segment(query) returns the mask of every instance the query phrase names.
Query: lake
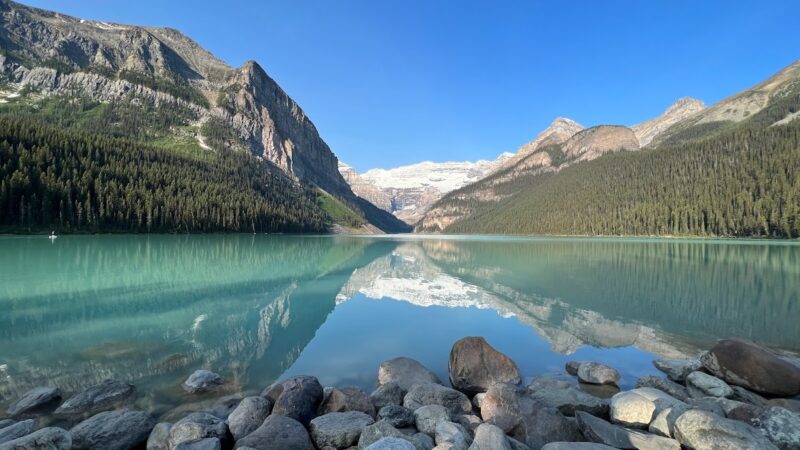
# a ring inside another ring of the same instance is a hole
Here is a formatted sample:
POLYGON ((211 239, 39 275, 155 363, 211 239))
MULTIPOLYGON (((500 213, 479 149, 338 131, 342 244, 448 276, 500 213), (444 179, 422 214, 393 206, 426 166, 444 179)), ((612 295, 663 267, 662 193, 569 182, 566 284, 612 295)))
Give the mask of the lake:
POLYGON ((396 356, 414 357, 446 380, 448 354, 453 342, 464 336, 480 335, 517 362, 524 376, 562 373, 565 361, 588 358, 610 364, 622 373, 621 387, 632 387, 637 377, 657 372, 650 363, 654 358, 693 356, 721 337, 741 336, 790 353, 800 352, 800 246, 797 242, 697 240, 387 236, 381 237, 240 235, 103 235, 95 236, 61 236, 52 243, 45 237, 0 236, 0 407, 31 387, 54 384, 69 394, 110 377, 131 381, 138 387, 137 407, 160 414, 190 400, 179 385, 194 369, 209 368, 228 380, 223 393, 257 392, 279 378, 299 374, 315 374, 324 385, 360 387, 371 392, 380 362, 396 356))

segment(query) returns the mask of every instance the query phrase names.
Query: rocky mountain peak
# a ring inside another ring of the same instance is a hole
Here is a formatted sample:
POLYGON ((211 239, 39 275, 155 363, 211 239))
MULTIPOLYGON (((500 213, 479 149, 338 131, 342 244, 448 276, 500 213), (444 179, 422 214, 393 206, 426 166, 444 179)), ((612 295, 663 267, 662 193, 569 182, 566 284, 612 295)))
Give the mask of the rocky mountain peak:
POLYGON ((663 114, 665 116, 677 114, 683 114, 696 112, 705 108, 705 104, 700 100, 688 96, 680 98, 676 101, 665 110, 663 114))
POLYGON ((706 105, 701 101, 691 97, 684 97, 679 99, 667 108, 660 116, 637 125, 631 127, 642 147, 649 145, 659 135, 675 124, 695 115, 704 110, 706 105))

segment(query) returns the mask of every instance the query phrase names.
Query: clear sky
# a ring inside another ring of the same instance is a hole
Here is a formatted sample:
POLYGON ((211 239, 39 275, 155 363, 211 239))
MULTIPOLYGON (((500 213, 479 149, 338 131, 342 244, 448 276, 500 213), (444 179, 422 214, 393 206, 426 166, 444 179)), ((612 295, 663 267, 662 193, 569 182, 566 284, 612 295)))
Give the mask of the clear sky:
POLYGON ((754 84, 800 58, 800 1, 706 1, 650 0, 626 1, 314 0, 214 0, 22 0, 27 4, 91 19, 178 28, 231 65, 238 66, 250 59, 256 60, 302 106, 338 157, 361 171, 375 167, 390 167, 426 160, 439 161, 489 159, 504 151, 512 151, 531 139, 557 116, 569 117, 587 126, 602 124, 634 124, 658 115, 677 98, 691 95, 710 104, 754 84))

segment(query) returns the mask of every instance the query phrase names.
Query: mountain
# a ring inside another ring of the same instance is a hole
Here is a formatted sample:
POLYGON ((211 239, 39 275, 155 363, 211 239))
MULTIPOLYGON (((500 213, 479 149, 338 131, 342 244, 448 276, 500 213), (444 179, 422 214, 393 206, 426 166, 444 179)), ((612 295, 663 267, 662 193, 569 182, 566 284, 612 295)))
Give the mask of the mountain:
POLYGON ((422 232, 584 235, 668 235, 798 237, 800 232, 800 121, 795 120, 800 110, 800 62, 795 62, 762 84, 706 108, 694 100, 682 99, 657 118, 633 127, 599 126, 580 131, 561 143, 543 146, 516 159, 516 163, 477 182, 450 193, 434 204, 415 227, 422 232))
POLYGON ((339 170, 356 194, 410 224, 415 223, 427 210, 435 202, 445 194, 477 180, 500 167, 511 157, 511 153, 503 153, 493 161, 483 160, 475 162, 448 162, 438 163, 429 161, 388 169, 372 169, 360 175, 352 167, 340 163, 339 170))
POLYGON ((258 157, 271 177, 285 178, 305 188, 316 190, 320 197, 319 206, 329 218, 346 217, 344 225, 357 229, 370 223, 386 231, 402 231, 408 228, 402 222, 358 198, 338 171, 338 160, 299 105, 253 60, 237 68, 231 67, 176 30, 168 28, 143 27, 80 19, 26 6, 6 0, 0 0, 0 77, 3 81, 0 113, 31 117, 50 124, 55 120, 76 129, 134 139, 197 159, 213 159, 226 152, 244 152, 258 157), (57 102, 66 98, 83 105, 83 111, 73 111, 57 102))

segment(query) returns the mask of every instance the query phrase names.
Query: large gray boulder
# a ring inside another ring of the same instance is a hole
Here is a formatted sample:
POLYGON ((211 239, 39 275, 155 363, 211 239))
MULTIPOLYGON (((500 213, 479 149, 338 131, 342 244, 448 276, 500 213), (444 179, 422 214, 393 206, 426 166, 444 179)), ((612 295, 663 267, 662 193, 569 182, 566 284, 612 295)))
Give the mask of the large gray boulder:
POLYGON ((436 404, 431 404, 420 407, 414 411, 416 429, 421 432, 425 433, 432 437, 435 436, 436 427, 439 423, 451 420, 447 411, 443 406, 436 404))
POLYGON ((607 401, 585 392, 570 384, 562 385, 546 385, 540 382, 535 382, 528 385, 528 390, 531 391, 531 397, 538 402, 548 406, 556 408, 563 414, 569 416, 574 416, 576 411, 584 411, 599 416, 605 416, 608 414, 609 406, 607 401))
POLYGON ((405 357, 397 357, 380 364, 378 374, 378 387, 382 386, 388 383, 396 383, 402 390, 407 391, 415 384, 434 383, 441 384, 439 378, 430 370, 415 360, 405 357))
POLYGON ((598 362, 587 361, 580 364, 577 371, 577 377, 581 382, 593 384, 610 384, 618 382, 620 378, 620 374, 614 369, 598 362))
POLYGON ((160 422, 155 425, 150 434, 147 440, 146 447, 147 450, 169 450, 169 435, 172 425, 171 423, 165 422, 160 422))
POLYGON ((374 391, 370 395, 371 400, 375 408, 378 410, 388 405, 401 405, 406 392, 396 382, 389 382, 380 386, 374 391))
POLYGON ((170 429, 169 438, 169 447, 173 448, 182 443, 198 441, 205 438, 218 438, 224 442, 228 441, 228 428, 226 423, 220 418, 209 413, 197 412, 188 415, 174 424, 170 429))
POLYGON ((675 423, 680 415, 689 410, 691 406, 684 404, 680 404, 668 407, 667 407, 659 411, 648 427, 649 432, 666 437, 674 437, 674 429, 675 423))
POLYGON ((0 444, 20 438, 33 432, 36 422, 32 419, 21 421, 0 429, 0 444))
POLYGON ((753 421, 756 427, 774 444, 779 448, 783 450, 796 450, 800 449, 800 415, 780 407, 770 407, 753 421))
POLYGON ((184 382, 182 386, 185 391, 189 393, 196 394, 208 392, 215 389, 224 384, 224 379, 219 375, 206 369, 199 369, 192 373, 184 382))
POLYGON ((497 383, 519 384, 521 380, 519 370, 515 362, 507 356, 493 348, 483 337, 465 337, 456 342, 452 347, 449 358, 449 376, 452 386, 456 389, 471 395, 481 392, 485 392, 489 387, 497 383))
POLYGON ((510 436, 533 449, 537 449, 550 442, 575 442, 585 440, 581 434, 574 419, 566 417, 557 410, 531 401, 523 401, 521 405, 521 422, 511 431, 510 436))
POLYGON ((610 404, 610 418, 612 422, 620 425, 637 428, 647 428, 653 418, 656 408, 655 403, 647 398, 635 392, 627 391, 619 393, 612 397, 610 404))
POLYGON ((732 385, 731 387, 734 393, 731 397, 731 399, 750 404, 762 407, 766 407, 769 401, 767 399, 760 395, 750 391, 740 386, 732 385))
POLYGON ((72 438, 72 448, 76 450, 83 449, 128 450, 145 444, 156 422, 150 415, 142 411, 123 409, 120 410, 101 412, 81 422, 70 430, 72 438))
POLYGON ((713 397, 731 397, 733 394, 733 389, 726 383, 718 378, 700 371, 696 371, 688 375, 686 379, 686 384, 689 395, 694 398, 698 398, 710 396, 713 397))
POLYGON ((505 433, 499 428, 490 424, 481 424, 476 430, 474 439, 468 450, 512 450, 509 442, 506 438, 505 433))
POLYGON ((361 432, 358 443, 358 448, 363 449, 380 440, 387 437, 393 437, 407 439, 407 436, 402 432, 393 426, 386 420, 380 420, 364 428, 361 432))
POLYGON ((469 434, 463 426, 449 421, 440 422, 436 427, 435 432, 435 443, 439 446, 447 446, 452 450, 467 450, 472 440, 469 434))
POLYGON ((770 351, 751 342, 739 339, 727 339, 720 341, 708 352, 701 357, 702 364, 708 371, 728 383, 740 386, 759 393, 780 396, 788 397, 800 394, 800 367, 793 364, 777 356, 770 351))
POLYGON ((633 430, 612 424, 583 412, 578 412, 576 415, 578 425, 582 433, 588 440, 621 449, 647 449, 670 450, 680 450, 680 444, 675 440, 636 430, 633 430))
POLYGON ((690 373, 697 371, 702 367, 700 360, 696 359, 660 359, 653 361, 653 364, 657 369, 665 373, 668 377, 670 379, 677 382, 683 382, 690 373))
POLYGON ((503 432, 508 433, 518 425, 522 419, 520 401, 524 392, 516 386, 508 384, 495 384, 486 392, 481 403, 480 413, 483 421, 501 428, 503 432))
POLYGON ((296 420, 286 416, 276 415, 269 415, 260 427, 242 439, 236 442, 235 448, 250 447, 257 450, 316 450, 308 433, 303 425, 296 420))
POLYGON ((415 446, 408 441, 400 438, 394 437, 385 437, 373 443, 364 449, 371 450, 416 450, 415 446))
POLYGON ((327 446, 339 449, 343 449, 357 444, 362 431, 366 427, 374 423, 373 418, 369 415, 359 411, 350 411, 346 412, 334 412, 323 415, 311 420, 309 430, 313 441, 319 449, 327 446))
POLYGON ((264 420, 269 414, 272 406, 269 399, 259 396, 252 396, 244 398, 227 418, 227 423, 230 431, 234 439, 238 440, 246 436, 260 427, 264 420))
POLYGON ((323 389, 316 377, 308 376, 297 376, 288 379, 280 383, 280 391, 275 400, 272 410, 272 414, 286 416, 294 419, 306 426, 316 416, 318 408, 323 399, 323 389))
POLYGON ((319 414, 325 414, 333 412, 338 412, 357 411, 365 413, 372 417, 376 417, 376 410, 369 395, 355 387, 346 387, 342 388, 333 388, 319 407, 319 414))
POLYGON ((707 411, 693 409, 682 414, 675 423, 674 434, 676 439, 685 446, 697 450, 727 450, 750 449, 773 450, 777 448, 759 431, 743 422, 727 419, 707 411))
POLYGON ((63 429, 55 427, 43 428, 32 433, 8 442, 0 444, 0 450, 70 450, 72 448, 72 439, 70 433, 63 429))
POLYGON ((92 386, 68 399, 55 410, 54 414, 58 416, 85 416, 116 408, 122 405, 134 395, 135 391, 135 387, 131 384, 116 380, 108 379, 97 385, 92 386))
POLYGON ((8 407, 7 412, 11 417, 19 417, 44 412, 56 406, 61 400, 61 392, 58 388, 50 387, 37 387, 26 392, 17 400, 8 407))
POLYGON ((472 410, 472 405, 468 397, 456 390, 437 384, 428 383, 414 385, 404 397, 403 406, 409 409, 414 410, 427 405, 440 405, 444 407, 452 417, 461 414, 469 414, 472 410))
POLYGON ((687 389, 683 386, 675 382, 668 379, 656 376, 646 376, 637 380, 636 387, 641 388, 645 387, 657 389, 662 391, 677 399, 685 402, 688 400, 689 396, 687 389))
POLYGON ((390 404, 381 408, 377 415, 380 420, 385 420, 391 424, 392 426, 401 428, 414 425, 415 420, 414 411, 399 405, 394 405, 390 404))

